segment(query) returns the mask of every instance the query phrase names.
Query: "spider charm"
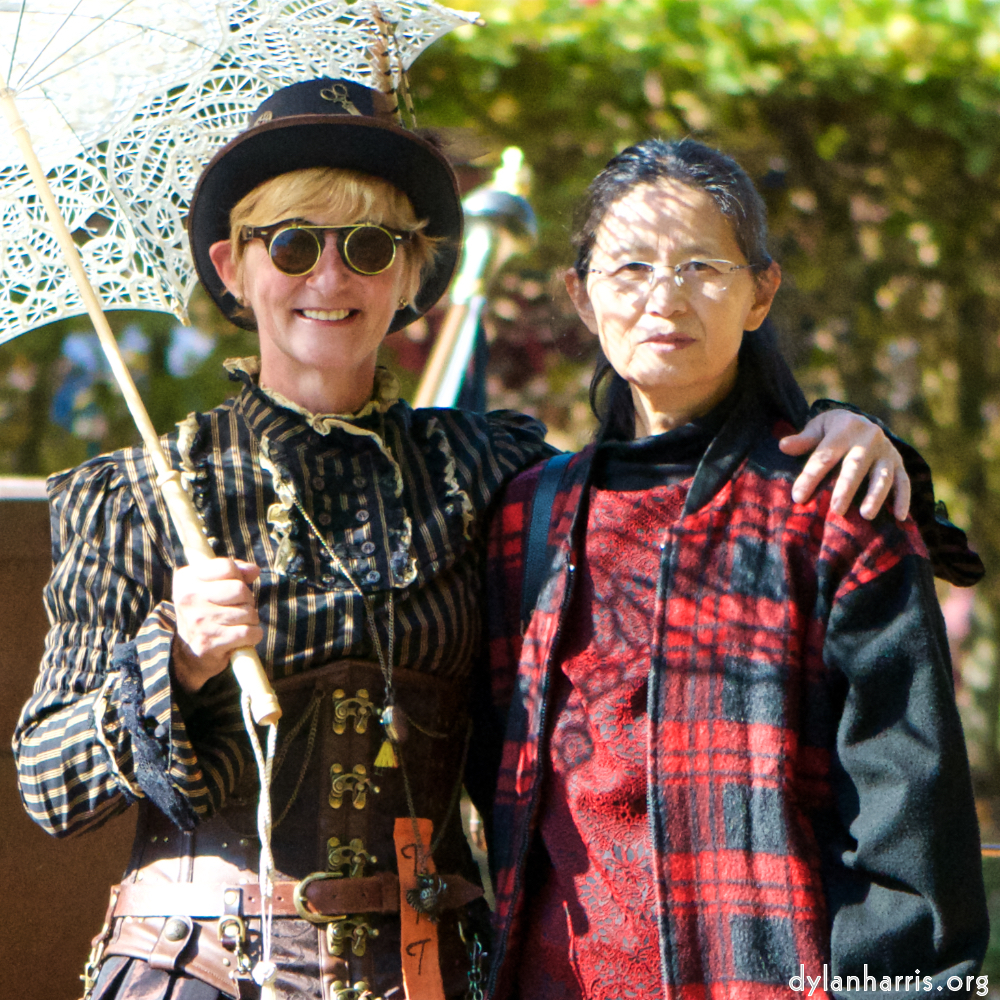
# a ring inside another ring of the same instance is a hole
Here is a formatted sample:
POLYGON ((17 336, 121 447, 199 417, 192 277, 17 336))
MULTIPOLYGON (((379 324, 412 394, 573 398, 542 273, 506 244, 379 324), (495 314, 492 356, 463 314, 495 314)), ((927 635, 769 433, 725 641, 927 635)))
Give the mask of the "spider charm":
POLYGON ((437 874, 422 873, 417 876, 417 887, 407 890, 406 895, 407 903, 417 912, 426 916, 433 923, 438 923, 447 885, 437 874))

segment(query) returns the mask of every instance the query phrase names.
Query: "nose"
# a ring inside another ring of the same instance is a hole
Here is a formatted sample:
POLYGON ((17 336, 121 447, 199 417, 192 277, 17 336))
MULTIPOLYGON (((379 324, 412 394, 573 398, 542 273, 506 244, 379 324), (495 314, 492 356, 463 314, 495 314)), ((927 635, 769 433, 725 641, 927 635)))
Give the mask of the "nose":
POLYGON ((324 235, 324 240, 321 255, 315 267, 308 276, 308 282, 313 283, 338 282, 353 274, 341 258, 336 242, 337 238, 335 233, 329 232, 324 235))
POLYGON ((647 310, 660 313, 671 313, 685 308, 688 302, 688 288, 671 266, 664 265, 655 268, 649 278, 650 285, 646 301, 647 310))

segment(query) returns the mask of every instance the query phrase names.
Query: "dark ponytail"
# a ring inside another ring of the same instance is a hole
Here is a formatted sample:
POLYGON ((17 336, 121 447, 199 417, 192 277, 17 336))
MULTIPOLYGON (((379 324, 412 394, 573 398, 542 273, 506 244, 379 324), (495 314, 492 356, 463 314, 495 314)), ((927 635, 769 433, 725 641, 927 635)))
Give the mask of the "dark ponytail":
POLYGON ((635 436, 635 409, 630 384, 616 372, 603 351, 599 348, 597 361, 590 385, 589 398, 591 409, 599 421, 597 440, 632 440, 635 436))

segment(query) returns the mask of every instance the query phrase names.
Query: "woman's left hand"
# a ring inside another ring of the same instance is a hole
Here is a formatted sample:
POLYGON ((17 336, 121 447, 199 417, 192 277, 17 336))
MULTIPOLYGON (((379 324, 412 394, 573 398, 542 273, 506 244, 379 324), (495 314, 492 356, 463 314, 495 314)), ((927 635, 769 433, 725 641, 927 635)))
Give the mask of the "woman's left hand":
POLYGON ((886 501, 890 490, 894 490, 893 514, 901 521, 908 515, 910 500, 910 481, 899 453, 881 429, 865 417, 846 410, 835 409, 823 413, 810 420, 801 433, 785 437, 779 443, 781 450, 789 455, 802 455, 812 450, 812 454, 793 486, 792 497, 797 504, 807 501, 824 478, 842 459, 842 467, 831 498, 831 509, 835 514, 844 515, 866 475, 870 477, 867 493, 860 506, 860 514, 864 519, 872 520, 886 501))

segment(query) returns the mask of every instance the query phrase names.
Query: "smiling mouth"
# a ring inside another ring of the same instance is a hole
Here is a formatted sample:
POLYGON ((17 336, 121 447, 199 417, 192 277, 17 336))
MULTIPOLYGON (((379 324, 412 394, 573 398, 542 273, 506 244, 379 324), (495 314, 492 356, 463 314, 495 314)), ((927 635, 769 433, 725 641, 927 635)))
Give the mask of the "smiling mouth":
POLYGON ((303 309, 298 311, 307 319, 323 321, 336 321, 345 319, 357 311, 351 309, 329 310, 303 309))

